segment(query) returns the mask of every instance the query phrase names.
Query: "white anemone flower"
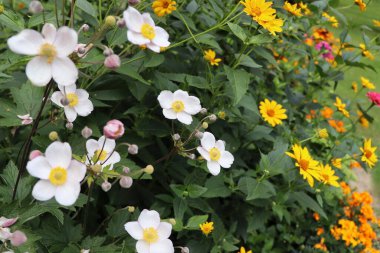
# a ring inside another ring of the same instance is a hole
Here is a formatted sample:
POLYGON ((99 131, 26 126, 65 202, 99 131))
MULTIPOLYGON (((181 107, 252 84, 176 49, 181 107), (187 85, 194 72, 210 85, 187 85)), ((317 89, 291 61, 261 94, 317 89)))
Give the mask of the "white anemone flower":
POLYGON ((52 78, 58 85, 70 85, 75 83, 78 77, 78 71, 75 65, 69 57, 70 54, 73 53, 78 43, 78 36, 75 30, 65 26, 61 27, 57 30, 53 24, 45 24, 42 29, 41 33, 30 29, 26 29, 8 39, 8 45, 11 50, 16 53, 25 55, 34 56, 29 62, 26 67, 26 74, 31 83, 37 86, 46 86, 52 78))
POLYGON ((78 115, 83 116, 88 116, 92 112, 94 108, 92 103, 89 99, 89 93, 83 89, 77 89, 75 84, 67 86, 63 86, 59 85, 59 91, 54 92, 51 97, 52 102, 59 106, 63 108, 67 119, 70 122, 74 122, 78 115))
POLYGON ((151 50, 157 53, 160 53, 161 48, 165 48, 170 45, 169 38, 169 34, 162 28, 158 26, 155 26, 155 24, 149 13, 140 14, 136 9, 132 7, 128 7, 128 9, 124 11, 123 15, 126 25, 128 29, 127 36, 128 40, 133 44, 142 46, 144 45, 151 50))
POLYGON ((46 201, 54 197, 58 203, 64 206, 69 206, 74 204, 78 197, 80 192, 80 183, 84 178, 86 171, 86 166, 81 162, 72 159, 72 151, 69 144, 56 141, 49 145, 46 150, 45 156, 39 156, 28 162, 26 167, 30 175, 31 175, 40 179, 35 185, 32 192, 34 198, 41 201, 46 201))
POLYGON ((120 162, 121 158, 118 152, 114 151, 116 144, 115 140, 107 138, 103 136, 97 141, 93 139, 89 139, 86 143, 86 148, 88 153, 87 158, 87 165, 93 165, 97 164, 102 166, 102 168, 109 166, 109 170, 113 169, 114 164, 120 162))
POLYGON ((163 113, 166 118, 171 119, 178 119, 182 123, 188 125, 192 124, 192 119, 191 115, 197 114, 201 109, 200 101, 196 96, 191 96, 186 92, 182 90, 178 90, 173 93, 166 90, 161 92, 157 98, 160 104, 163 109, 163 113))
POLYGON ((168 239, 171 233, 172 227, 170 223, 165 222, 161 222, 158 212, 153 210, 151 211, 144 209, 141 213, 137 221, 131 222, 127 222, 124 226, 126 231, 136 240, 138 240, 136 244, 136 249, 138 253, 174 253, 174 249, 172 241, 168 239))
POLYGON ((229 152, 225 150, 225 145, 224 141, 220 140, 216 141, 214 135, 208 132, 205 132, 201 140, 201 146, 196 149, 207 162, 207 166, 209 170, 212 175, 217 175, 220 173, 221 167, 226 168, 230 168, 234 160, 233 155, 229 152))

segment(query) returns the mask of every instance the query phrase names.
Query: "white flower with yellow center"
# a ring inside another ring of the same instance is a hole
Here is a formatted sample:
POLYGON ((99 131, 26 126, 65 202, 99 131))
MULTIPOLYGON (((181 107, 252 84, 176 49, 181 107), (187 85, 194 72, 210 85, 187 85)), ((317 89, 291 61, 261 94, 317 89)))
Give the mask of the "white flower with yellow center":
POLYGON ((74 204, 78 197, 80 192, 80 183, 84 178, 86 171, 86 166, 78 161, 72 159, 72 151, 70 145, 67 143, 62 143, 57 141, 50 144, 47 148, 44 156, 39 156, 28 162, 26 167, 30 175, 31 175, 40 179, 35 185, 32 192, 34 198, 41 201, 46 201, 54 197, 58 203, 64 206, 69 206, 74 204))
POLYGON ((160 93, 158 97, 158 102, 159 100, 160 105, 163 109, 163 113, 166 118, 171 119, 178 119, 182 123, 188 125, 192 123, 192 119, 191 115, 197 114, 201 109, 200 101, 197 97, 191 96, 186 92, 182 90, 178 90, 173 93, 170 91, 165 90, 160 93))
POLYGON ((110 165, 109 169, 113 169, 114 164, 119 163, 121 158, 119 153, 115 151, 116 144, 115 140, 107 138, 103 136, 97 141, 93 139, 89 139, 86 143, 86 147, 88 155, 87 156, 87 165, 93 165, 97 164, 102 166, 103 169, 105 167, 110 165))
POLYGON ((221 140, 216 141, 214 135, 208 132, 205 132, 201 140, 201 146, 196 149, 207 162, 207 166, 211 174, 216 175, 220 174, 220 167, 226 168, 230 168, 234 160, 233 155, 229 152, 225 150, 225 143, 221 140))
POLYGON ((69 122, 73 122, 76 119, 77 115, 84 116, 88 116, 92 112, 94 108, 92 103, 89 99, 89 93, 83 89, 76 89, 76 84, 67 86, 63 86, 59 85, 59 91, 54 92, 51 97, 52 102, 59 106, 64 108, 64 110, 66 117, 69 122))
POLYGON ((8 46, 13 52, 24 55, 35 56, 26 66, 26 74, 29 80, 36 86, 46 86, 52 78, 58 85, 67 85, 74 84, 78 77, 78 71, 75 65, 69 57, 70 54, 73 53, 78 43, 78 36, 75 30, 65 26, 61 27, 57 30, 53 24, 45 24, 42 29, 41 33, 30 29, 26 29, 14 36, 8 39, 8 46))
POLYGON ((127 33, 127 37, 130 42, 136 45, 144 45, 154 52, 159 53, 162 48, 167 48, 170 44, 169 40, 169 35, 163 28, 156 26, 154 22, 149 13, 140 14, 134 7, 130 7, 124 11, 123 15, 126 25, 128 29, 127 33))
POLYGON ((144 209, 141 213, 137 221, 133 222, 129 222, 124 225, 126 231, 136 240, 138 240, 136 245, 136 249, 138 253, 174 253, 174 249, 172 241, 168 239, 171 233, 172 227, 171 223, 165 222, 161 222, 158 212, 153 210, 151 211, 144 209))

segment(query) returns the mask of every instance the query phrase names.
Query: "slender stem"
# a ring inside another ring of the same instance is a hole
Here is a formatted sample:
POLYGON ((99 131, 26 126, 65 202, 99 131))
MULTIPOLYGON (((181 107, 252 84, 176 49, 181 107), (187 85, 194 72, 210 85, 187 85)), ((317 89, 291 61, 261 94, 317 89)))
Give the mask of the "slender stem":
MULTIPOLYGON (((94 182, 92 182, 89 188, 87 200, 85 209, 84 218, 84 226, 83 230, 86 231, 88 218, 89 208, 89 204, 91 197, 93 189, 93 185, 96 183, 94 182)), ((97 179, 93 180, 95 181, 97 179)))
POLYGON ((70 27, 73 27, 74 26, 74 22, 75 8, 76 0, 71 0, 71 4, 70 15, 70 27))
POLYGON ((62 25, 65 25, 65 12, 66 0, 62 0, 62 11, 61 9, 62 15, 62 25))
POLYGON ((55 15, 57 27, 61 26, 59 24, 58 9, 58 4, 57 0, 55 0, 55 15))

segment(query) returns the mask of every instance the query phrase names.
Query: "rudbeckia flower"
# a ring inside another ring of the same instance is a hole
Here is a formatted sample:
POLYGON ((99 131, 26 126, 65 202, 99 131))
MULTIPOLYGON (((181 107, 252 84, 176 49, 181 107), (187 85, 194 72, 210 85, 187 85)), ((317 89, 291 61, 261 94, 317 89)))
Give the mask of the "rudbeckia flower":
POLYGON ((226 168, 230 168, 234 160, 233 155, 229 152, 225 150, 225 143, 221 140, 216 141, 214 135, 208 132, 205 132, 201 140, 201 146, 196 149, 207 162, 207 166, 209 170, 212 175, 219 175, 221 167, 226 168))
POLYGON ((77 115, 84 116, 88 116, 92 112, 94 108, 92 103, 89 99, 89 93, 83 89, 76 89, 76 84, 66 86, 58 86, 60 91, 57 91, 53 93, 51 98, 52 102, 59 106, 64 108, 64 110, 66 117, 69 122, 73 122, 77 117, 77 115))
POLYGON ((372 146, 371 142, 373 141, 370 139, 365 139, 363 147, 360 148, 363 154, 361 160, 364 162, 371 168, 377 163, 378 159, 376 153, 375 153, 377 148, 376 146, 372 146))
POLYGON ((264 99, 266 100, 260 102, 260 107, 259 105, 260 113, 264 120, 268 122, 272 127, 282 124, 282 120, 287 119, 286 110, 279 104, 275 101, 273 100, 271 101, 267 99, 264 99))
POLYGON ((26 167, 30 175, 31 175, 40 179, 35 185, 32 192, 34 198, 41 201, 46 201, 54 197, 58 203, 64 206, 69 206, 74 204, 78 197, 80 192, 80 183, 84 178, 86 171, 86 166, 78 161, 72 159, 72 151, 70 145, 67 143, 62 143, 57 141, 50 144, 47 148, 44 156, 39 156, 28 162, 26 167))
POLYGON ((120 156, 118 152, 114 151, 115 149, 116 144, 115 140, 104 137, 106 136, 101 136, 103 137, 100 137, 98 141, 97 141, 93 139, 89 139, 86 143, 86 147, 88 154, 87 156, 90 160, 87 159, 87 164, 92 165, 98 164, 102 166, 102 168, 109 166, 110 166, 109 169, 113 169, 114 164, 120 162, 120 156))
POLYGON ((172 227, 171 223, 165 222, 161 222, 160 218, 159 213, 153 210, 151 211, 144 209, 141 213, 137 221, 131 222, 127 222, 124 226, 126 231, 137 241, 136 245, 136 249, 138 253, 158 253, 162 252, 169 253, 174 253, 174 249, 172 241, 168 239, 171 233, 172 227))
POLYGON ((178 119, 182 123, 188 125, 192 124, 192 117, 190 116, 197 114, 201 109, 200 101, 196 96, 191 96, 186 92, 182 90, 178 90, 173 93, 170 91, 166 90, 161 92, 157 98, 160 104, 163 109, 163 113, 166 118, 171 119, 178 119))
POLYGON ((169 38, 169 34, 162 28, 158 26, 155 26, 155 24, 149 13, 140 14, 135 8, 129 7, 123 14, 124 19, 126 23, 128 29, 127 36, 128 40, 133 44, 141 46, 144 45, 151 50, 160 54, 161 48, 165 48, 170 45, 169 38))
POLYGON ((78 77, 78 71, 75 65, 68 56, 74 52, 78 42, 78 36, 75 30, 65 26, 61 27, 57 30, 53 24, 45 24, 42 29, 41 33, 30 29, 26 29, 8 39, 8 45, 11 50, 16 53, 30 56, 34 56, 31 61, 29 61, 26 67, 26 74, 31 83, 37 86, 46 86, 52 78, 53 78, 56 83, 64 86, 74 84, 78 77))

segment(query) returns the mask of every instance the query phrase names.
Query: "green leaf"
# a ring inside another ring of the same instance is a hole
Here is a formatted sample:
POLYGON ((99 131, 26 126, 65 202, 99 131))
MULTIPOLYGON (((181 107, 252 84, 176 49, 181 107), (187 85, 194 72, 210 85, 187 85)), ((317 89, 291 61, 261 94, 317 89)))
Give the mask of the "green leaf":
POLYGON ((182 221, 185 213, 187 209, 187 204, 185 200, 181 198, 177 197, 176 197, 173 202, 174 215, 176 220, 178 220, 182 221))
POLYGON ((33 205, 28 207, 27 211, 26 211, 19 216, 20 224, 22 224, 35 218, 45 213, 49 213, 53 215, 62 225, 64 221, 64 216, 62 210, 58 209, 56 205, 41 205, 37 204, 39 205, 33 205))
POLYGON ((116 70, 117 74, 118 73, 126 75, 147 85, 150 85, 150 83, 143 78, 137 71, 136 69, 129 64, 125 64, 116 70))
MULTIPOLYGON (((240 65, 252 68, 262 68, 262 66, 256 63, 250 56, 246 55, 241 55, 239 62, 239 66, 240 65)), ((235 54, 235 58, 238 59, 240 55, 241 54, 235 54)))
POLYGON ((236 36, 241 40, 244 42, 247 40, 247 36, 244 30, 240 26, 233 23, 228 22, 227 24, 231 30, 234 34, 236 36))
POLYGON ((201 196, 204 198, 227 197, 231 195, 231 190, 225 185, 224 180, 222 175, 218 175, 210 178, 206 181, 205 186, 207 189, 207 191, 201 196))
POLYGON ((197 185, 193 184, 191 184, 187 186, 187 190, 189 194, 189 197, 192 198, 199 198, 197 197, 203 196, 201 195, 207 191, 207 188, 197 185))
POLYGON ((15 13, 9 10, 4 10, 3 14, 0 14, 0 25, 4 27, 6 27, 14 31, 18 32, 24 29, 25 28, 24 19, 19 16, 15 13))
POLYGON ((304 192, 293 192, 295 193, 291 193, 291 197, 297 202, 304 208, 308 208, 318 213, 323 217, 326 219, 328 219, 326 214, 319 204, 313 199, 304 192))
POLYGON ((232 88, 233 94, 233 105, 235 105, 239 103, 242 98, 246 93, 247 92, 250 81, 250 74, 244 70, 240 69, 233 69, 229 67, 225 64, 224 67, 227 77, 232 88))
POLYGON ((144 67, 149 68, 156 67, 160 65, 164 62, 165 58, 164 55, 160 54, 153 53, 149 53, 148 55, 149 56, 144 59, 144 67))
POLYGON ((274 38, 272 38, 274 37, 267 34, 257 34, 259 35, 252 36, 249 40, 249 44, 263 44, 272 42, 274 38))
POLYGON ((86 13, 95 18, 97 18, 97 14, 96 10, 91 3, 86 0, 77 0, 76 2, 76 6, 80 9, 84 11, 86 13))
POLYGON ((199 229, 199 225, 207 221, 208 217, 208 215, 197 215, 199 216, 194 216, 189 219, 187 223, 186 227, 191 230, 197 230, 199 229))
POLYGON ((239 180, 238 186, 239 190, 240 190, 246 194, 247 196, 246 200, 262 199, 266 199, 271 197, 275 195, 277 193, 276 192, 273 186, 269 181, 265 180, 261 181, 257 181, 256 179, 248 177, 244 177, 239 180))

